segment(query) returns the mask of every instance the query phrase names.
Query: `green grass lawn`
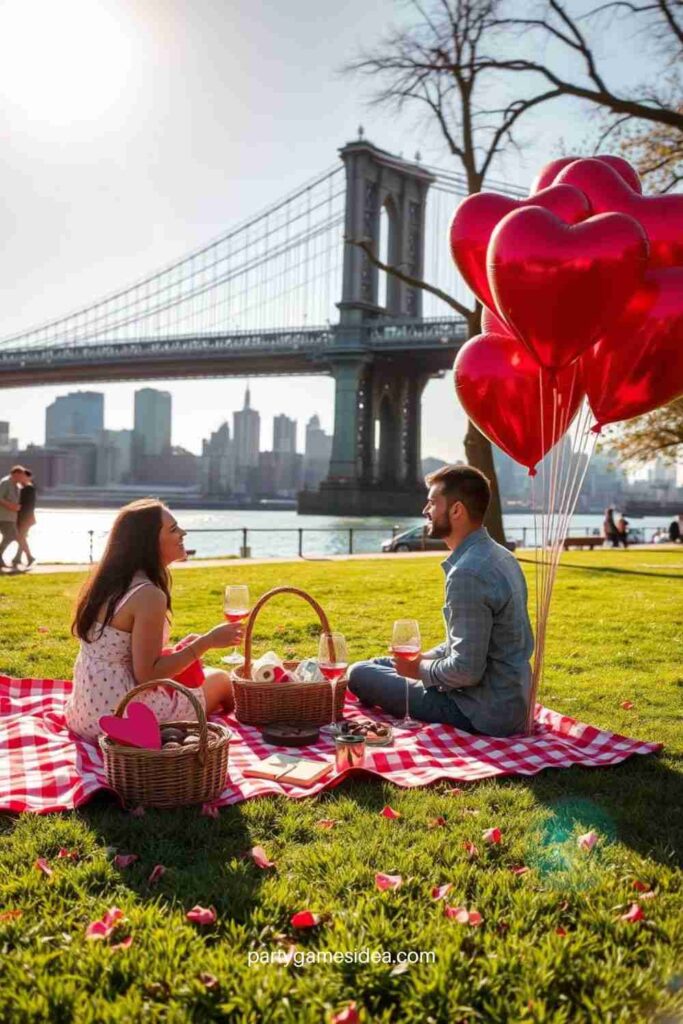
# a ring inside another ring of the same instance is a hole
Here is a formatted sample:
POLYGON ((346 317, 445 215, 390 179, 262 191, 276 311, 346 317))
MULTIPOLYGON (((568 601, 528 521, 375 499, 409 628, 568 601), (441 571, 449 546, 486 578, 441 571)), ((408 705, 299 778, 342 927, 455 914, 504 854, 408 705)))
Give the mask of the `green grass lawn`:
MULTIPOLYGON (((355 1000, 363 1022, 671 1022, 683 1020, 682 820, 683 552, 638 550, 567 555, 558 576, 549 631, 544 703, 587 722, 667 744, 662 755, 633 759, 616 768, 556 770, 530 778, 485 781, 450 796, 447 783, 409 792, 371 781, 348 783, 329 794, 299 802, 266 797, 224 810, 215 821, 195 809, 130 816, 104 795, 77 812, 47 817, 0 815, 0 1021, 175 1021, 323 1022, 355 1000), (116 905, 128 918, 118 936, 134 935, 129 950, 85 940, 85 927, 116 905), (429 890, 451 881, 448 903, 477 909, 484 920, 476 927, 446 917, 429 890), (434 954, 432 963, 362 962, 364 952, 434 954), (645 883, 655 897, 640 900, 646 919, 632 924, 619 918, 639 895, 633 882, 645 883), (318 928, 298 933, 289 925, 290 914, 307 907, 324 917, 318 928), (217 923, 205 929, 186 921, 185 912, 196 904, 216 907, 217 923), (277 867, 264 872, 240 856, 253 845, 262 845, 277 867), (381 892, 374 885, 375 871, 404 876, 400 890, 381 892), (248 963, 286 949, 295 944, 298 963, 248 963), (577 848, 576 837, 596 830, 600 841, 590 854, 577 848), (113 866, 113 852, 139 854, 138 862, 123 870, 113 866), (482 842, 482 830, 498 826, 503 840, 493 847, 482 842), (38 857, 48 858, 55 872, 48 878, 33 867, 38 857), (78 861, 55 859, 59 847, 79 850, 78 861), (393 822, 378 814, 387 802, 403 815, 393 822), (156 887, 147 880, 156 863, 167 868, 156 887), (480 858, 469 861, 464 843, 475 842, 480 858), (327 954, 327 962, 302 962, 316 952, 327 954), (337 819, 330 831, 315 825, 322 818, 337 819), (445 826, 428 828, 430 818, 445 817, 445 826), (531 869, 521 876, 510 869, 521 864, 531 869)), ((256 594, 286 582, 309 589, 347 637, 354 659, 385 651, 393 618, 418 616, 427 644, 441 639, 442 573, 436 560, 396 557, 384 560, 243 567, 177 572, 174 587, 174 632, 179 635, 208 628, 220 619, 223 584, 247 582, 256 594)), ((76 648, 67 627, 79 576, 57 574, 0 580, 1 673, 68 678, 76 648)), ((256 651, 270 647, 314 655, 319 628, 307 604, 286 597, 271 603, 258 621, 256 651)), ((533 594, 535 570, 521 555, 533 594)))

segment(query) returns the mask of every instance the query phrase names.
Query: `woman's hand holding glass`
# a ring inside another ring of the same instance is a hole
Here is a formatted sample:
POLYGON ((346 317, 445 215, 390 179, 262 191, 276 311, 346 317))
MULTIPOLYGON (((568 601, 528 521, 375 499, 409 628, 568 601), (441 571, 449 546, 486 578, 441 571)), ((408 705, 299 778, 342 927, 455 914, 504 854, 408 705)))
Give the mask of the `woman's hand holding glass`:
MULTIPOLYGON (((228 623, 233 626, 241 626, 240 642, 243 635, 243 621, 250 615, 250 599, 248 585, 230 585, 225 587, 223 609, 224 615, 228 623)), ((221 660, 226 664, 241 665, 245 659, 236 649, 221 660)))

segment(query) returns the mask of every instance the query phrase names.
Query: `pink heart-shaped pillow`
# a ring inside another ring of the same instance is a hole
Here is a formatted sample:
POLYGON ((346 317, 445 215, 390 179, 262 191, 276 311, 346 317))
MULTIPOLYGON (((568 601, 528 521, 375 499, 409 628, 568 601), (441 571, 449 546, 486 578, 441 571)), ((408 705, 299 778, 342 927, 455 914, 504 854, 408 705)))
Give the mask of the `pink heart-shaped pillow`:
POLYGON ((161 749, 161 733, 158 721, 153 711, 145 704, 139 701, 132 701, 125 710, 125 716, 108 715, 102 716, 99 720, 100 727, 105 734, 120 744, 150 749, 161 749))

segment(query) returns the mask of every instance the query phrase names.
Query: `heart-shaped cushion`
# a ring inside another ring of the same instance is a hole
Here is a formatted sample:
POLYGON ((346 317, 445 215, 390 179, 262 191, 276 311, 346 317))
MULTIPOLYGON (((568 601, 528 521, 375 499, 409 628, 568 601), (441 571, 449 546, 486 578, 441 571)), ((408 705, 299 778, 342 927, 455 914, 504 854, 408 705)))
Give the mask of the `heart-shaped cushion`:
MULTIPOLYGON (((576 156, 557 158, 544 166, 535 179, 530 190, 530 195, 547 188, 556 182, 559 175, 566 167, 583 158, 576 156)), ((642 187, 638 173, 626 159, 615 155, 601 155, 594 158, 612 168, 626 183, 632 189, 641 195, 642 187)))
POLYGON ((644 196, 636 194, 611 167, 598 159, 577 160, 559 174, 557 181, 572 185, 582 190, 588 198, 594 213, 618 212, 630 215, 638 221, 646 232, 650 246, 650 269, 683 266, 683 195, 644 196))
POLYGON ((642 415, 670 402, 683 393, 683 267, 649 272, 622 316, 608 333, 583 355, 581 362, 585 377, 590 406, 597 420, 597 426, 642 415))
POLYGON ((458 207, 451 222, 450 231, 450 244, 452 257, 464 279, 480 301, 486 306, 496 309, 487 277, 486 262, 487 249, 493 231, 502 218, 513 211, 533 205, 542 207, 550 211, 567 223, 577 223, 590 215, 591 210, 588 200, 579 190, 565 186, 552 186, 527 199, 517 200, 500 194, 483 192, 467 197, 458 207))
POLYGON ((568 365, 597 340, 622 312, 643 278, 647 263, 648 245, 644 231, 633 218, 617 213, 603 214, 571 227, 547 210, 532 206, 508 214, 495 229, 488 250, 487 271, 499 315, 516 333, 541 365, 549 369, 559 369, 568 365))
POLYGON ((153 711, 145 704, 139 701, 132 701, 126 707, 124 717, 113 715, 102 716, 99 720, 100 727, 105 734, 120 744, 150 749, 161 749, 161 733, 158 721, 153 711))

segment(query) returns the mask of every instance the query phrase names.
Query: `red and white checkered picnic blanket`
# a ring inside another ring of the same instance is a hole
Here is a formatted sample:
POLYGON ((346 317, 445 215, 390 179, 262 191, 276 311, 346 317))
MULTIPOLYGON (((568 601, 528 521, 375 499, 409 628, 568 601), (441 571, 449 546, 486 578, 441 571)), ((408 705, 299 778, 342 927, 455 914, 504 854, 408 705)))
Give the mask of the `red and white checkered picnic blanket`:
MULTIPOLYGON (((234 732, 229 751, 229 779, 216 805, 223 806, 266 794, 279 794, 294 798, 311 796, 358 772, 378 776, 404 788, 423 786, 439 779, 470 782, 497 775, 533 775, 546 768, 614 765, 635 754, 649 754, 661 749, 661 744, 638 741, 579 722, 538 705, 534 735, 499 738, 470 735, 444 724, 425 724, 418 732, 407 732, 388 716, 372 713, 375 718, 392 723, 396 729, 393 747, 368 748, 365 768, 328 776, 309 789, 244 776, 244 769, 278 749, 264 743, 259 730, 239 724, 232 716, 222 719, 234 732)), ((102 759, 98 746, 75 737, 65 726, 63 708, 72 683, 59 680, 14 679, 0 675, 0 810, 45 813, 72 809, 87 801, 97 790, 106 789, 102 759)), ((318 743, 299 750, 303 756, 329 761, 334 744, 322 735, 318 743)), ((362 717, 355 698, 349 695, 345 707, 346 717, 362 717)))

